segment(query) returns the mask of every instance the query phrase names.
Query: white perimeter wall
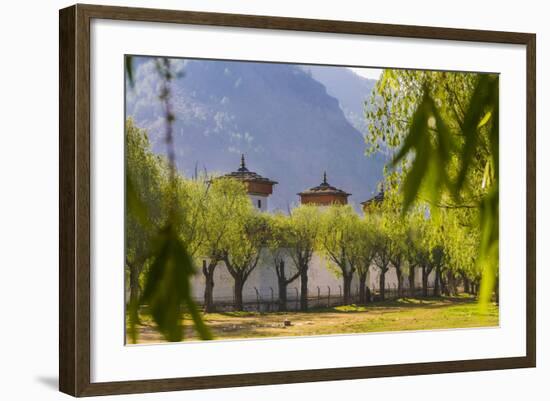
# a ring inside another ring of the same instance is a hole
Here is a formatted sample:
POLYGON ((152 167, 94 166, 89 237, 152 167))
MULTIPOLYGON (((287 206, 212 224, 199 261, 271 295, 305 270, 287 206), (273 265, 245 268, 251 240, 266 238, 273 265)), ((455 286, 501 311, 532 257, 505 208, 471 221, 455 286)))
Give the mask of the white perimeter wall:
MULTIPOLYGON (((264 300, 270 300, 272 287, 276 301, 278 288, 276 275, 269 253, 265 250, 258 265, 248 278, 243 290, 243 301, 256 301, 255 286, 264 300)), ((310 296, 316 296, 319 286, 322 297, 328 294, 327 286, 331 286, 331 296, 339 296, 339 288, 342 284, 342 279, 337 275, 334 267, 330 267, 323 256, 316 253, 313 257, 308 272, 308 292, 310 296)), ((233 279, 222 261, 216 269, 215 276, 214 300, 225 301, 231 301, 233 294, 233 279)), ((202 299, 204 292, 204 277, 199 270, 192 283, 193 296, 197 299, 202 299)), ((374 266, 371 266, 368 279, 367 286, 371 288, 379 288, 379 282, 380 270, 374 266)), ((397 279, 395 270, 392 266, 386 274, 386 288, 393 288, 397 286, 397 279)), ((297 295, 295 288, 300 289, 300 277, 288 285, 288 296, 290 300, 297 295)), ((287 272, 287 277, 296 271, 290 258, 285 259, 285 268, 287 272)), ((352 294, 357 294, 359 285, 357 274, 352 281, 352 294)), ((417 288, 421 286, 421 269, 416 269, 415 279, 417 288)), ((408 280, 405 273, 403 277, 403 286, 408 288, 408 280)), ((433 284, 434 272, 429 275, 429 284, 433 284)))

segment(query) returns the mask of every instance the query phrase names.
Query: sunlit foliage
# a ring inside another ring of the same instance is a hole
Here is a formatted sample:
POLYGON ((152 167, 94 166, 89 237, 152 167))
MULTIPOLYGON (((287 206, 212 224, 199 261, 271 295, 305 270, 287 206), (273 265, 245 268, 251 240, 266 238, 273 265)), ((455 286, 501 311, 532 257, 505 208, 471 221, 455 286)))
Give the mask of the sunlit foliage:
POLYGON ((173 199, 182 199, 181 206, 185 204, 186 197, 181 195, 188 193, 178 185, 174 186, 169 179, 168 163, 151 152, 145 131, 136 128, 132 121, 128 119, 125 132, 126 146, 126 268, 129 278, 130 294, 129 309, 130 337, 136 342, 135 327, 138 322, 138 311, 141 305, 146 305, 147 312, 151 314, 160 331, 168 341, 181 341, 183 333, 181 323, 181 317, 184 310, 189 312, 197 330, 204 339, 209 339, 210 335, 199 314, 196 306, 191 296, 190 281, 195 269, 189 249, 193 249, 196 236, 191 239, 191 233, 184 221, 188 211, 171 206, 181 204, 173 199), (182 232, 182 226, 188 229, 182 232))
MULTIPOLYGON (((498 75, 406 70, 386 70, 371 97, 371 106, 366 108, 366 117, 369 122, 369 132, 366 137, 369 152, 383 149, 393 154, 392 167, 402 175, 403 212, 408 211, 417 202, 427 202, 434 217, 444 210, 465 209, 476 209, 467 218, 463 216, 462 223, 470 226, 478 245, 475 264, 483 274, 482 301, 486 302, 490 299, 498 272, 498 88, 498 75)), ((463 253, 470 252, 471 248, 464 248, 463 253)), ((447 229, 446 222, 440 229, 447 229)))

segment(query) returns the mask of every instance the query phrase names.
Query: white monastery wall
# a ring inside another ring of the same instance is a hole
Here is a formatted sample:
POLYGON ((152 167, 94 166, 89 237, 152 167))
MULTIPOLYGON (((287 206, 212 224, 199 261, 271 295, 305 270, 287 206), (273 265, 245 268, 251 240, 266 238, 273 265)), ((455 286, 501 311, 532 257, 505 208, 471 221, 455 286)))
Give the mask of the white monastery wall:
MULTIPOLYGON (((267 251, 265 251, 255 270, 250 275, 243 289, 243 301, 248 302, 256 301, 256 287, 263 300, 271 300, 271 290, 273 290, 274 299, 277 300, 278 288, 276 273, 272 262, 267 251)), ((331 296, 339 296, 342 279, 337 273, 337 268, 330 266, 322 255, 314 253, 308 272, 308 295, 317 297, 319 287, 321 296, 326 296, 330 286, 331 296)), ((220 262, 216 269, 214 281, 214 301, 220 301, 231 302, 233 298, 233 279, 224 264, 220 262)), ((200 268, 192 283, 193 297, 198 300, 202 300, 204 295, 204 286, 205 280, 200 268)), ((379 279, 380 271, 375 266, 371 266, 367 282, 369 288, 379 288, 379 279)), ((287 295, 290 300, 295 298, 300 291, 300 278, 298 278, 288 285, 287 295)), ((397 288, 397 280, 395 269, 391 266, 386 275, 386 288, 397 288)), ((285 258, 285 265, 287 277, 296 271, 290 258, 285 258)), ((352 281, 352 295, 359 292, 359 281, 356 274, 352 281)), ((416 269, 415 277, 416 287, 421 288, 421 269, 416 269)), ((408 277, 404 273, 403 284, 404 288, 408 288, 408 277)), ((429 286, 433 285, 434 273, 429 275, 429 286)))

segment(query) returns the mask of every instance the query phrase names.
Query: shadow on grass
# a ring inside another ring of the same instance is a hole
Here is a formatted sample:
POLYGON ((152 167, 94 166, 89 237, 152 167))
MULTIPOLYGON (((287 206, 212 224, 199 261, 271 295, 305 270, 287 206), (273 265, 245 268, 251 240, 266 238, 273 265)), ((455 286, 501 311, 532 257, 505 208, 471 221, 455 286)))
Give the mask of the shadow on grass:
POLYGON ((412 298, 401 298, 393 300, 379 301, 369 303, 364 305, 358 304, 343 305, 327 307, 314 307, 310 308, 306 311, 295 310, 282 312, 235 311, 213 312, 214 314, 226 317, 239 317, 241 318, 267 316, 302 314, 333 313, 362 313, 370 310, 415 308, 432 309, 444 308, 454 305, 462 305, 473 304, 477 302, 477 298, 464 296, 452 297, 444 296, 440 297, 412 298))
POLYGON ((445 308, 454 305, 458 305, 473 304, 477 302, 477 299, 470 297, 429 297, 425 298, 401 298, 394 300, 372 302, 364 305, 359 305, 355 304, 338 306, 327 308, 312 309, 307 312, 310 313, 324 313, 328 312, 335 313, 357 313, 368 312, 369 310, 418 308, 429 309, 434 309, 445 308))
POLYGON ((227 317, 254 317, 266 314, 276 314, 280 312, 268 312, 246 311, 226 311, 224 312, 212 312, 216 314, 227 317))

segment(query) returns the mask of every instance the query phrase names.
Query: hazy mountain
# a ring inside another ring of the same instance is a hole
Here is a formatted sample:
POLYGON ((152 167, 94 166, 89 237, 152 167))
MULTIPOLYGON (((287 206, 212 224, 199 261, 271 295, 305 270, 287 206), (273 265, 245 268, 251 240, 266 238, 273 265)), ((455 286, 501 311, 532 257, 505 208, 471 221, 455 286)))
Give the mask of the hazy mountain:
MULTIPOLYGON (((241 153, 245 153, 248 169, 279 182, 270 200, 271 208, 285 209, 298 201, 297 193, 320 183, 325 169, 330 184, 352 193, 351 201, 357 204, 372 195, 382 175, 383 160, 376 155, 369 158, 364 155, 365 146, 362 134, 349 122, 344 113, 360 113, 363 98, 368 97, 372 83, 345 69, 320 70, 318 66, 309 72, 296 65, 243 62, 201 61, 178 62, 177 68, 183 70, 185 76, 173 81, 173 105, 176 118, 174 130, 178 167, 185 175, 192 175, 196 167, 212 172, 227 172, 237 170, 241 153)), ((127 92, 127 116, 132 116, 139 126, 148 129, 154 151, 164 153, 162 109, 157 99, 159 81, 152 60, 141 59, 136 62, 134 88, 127 92)))
POLYGON ((360 76, 347 68, 327 66, 305 66, 304 69, 310 72, 313 78, 325 86, 328 94, 336 98, 339 102, 341 108, 349 122, 359 131, 364 135, 368 130, 364 115, 364 103, 370 99, 370 95, 376 83, 375 79, 367 79, 360 76))

